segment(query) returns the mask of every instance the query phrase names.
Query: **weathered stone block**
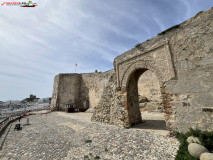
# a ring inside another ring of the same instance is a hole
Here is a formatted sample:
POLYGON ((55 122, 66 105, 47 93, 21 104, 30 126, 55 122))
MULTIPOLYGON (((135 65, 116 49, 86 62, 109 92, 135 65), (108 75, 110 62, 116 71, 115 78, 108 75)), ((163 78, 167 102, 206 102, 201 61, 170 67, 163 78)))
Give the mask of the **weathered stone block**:
POLYGON ((187 138, 187 141, 190 145, 190 143, 196 143, 201 144, 201 143, 197 137, 196 137, 191 136, 187 138))
POLYGON ((204 153, 209 151, 203 146, 199 144, 195 143, 190 143, 188 147, 188 150, 189 152, 193 157, 200 158, 200 156, 203 152, 204 153))
POLYGON ((200 160, 213 160, 213 153, 202 153, 200 157, 200 160))

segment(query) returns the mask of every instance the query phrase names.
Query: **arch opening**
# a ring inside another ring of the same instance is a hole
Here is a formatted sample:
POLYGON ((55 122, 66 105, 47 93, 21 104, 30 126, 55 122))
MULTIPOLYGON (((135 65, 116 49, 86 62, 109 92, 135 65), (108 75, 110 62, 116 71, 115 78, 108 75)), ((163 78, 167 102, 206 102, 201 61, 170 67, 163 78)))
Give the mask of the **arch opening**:
POLYGON ((166 125, 166 124, 163 111, 164 111, 162 101, 163 101, 159 81, 155 74, 149 70, 144 68, 140 69, 137 69, 132 72, 129 77, 127 83, 127 106, 129 122, 130 126, 134 125, 134 128, 152 129, 157 130, 166 130, 167 132, 166 125), (145 123, 140 123, 142 122, 142 118, 145 123))
POLYGON ((147 69, 143 68, 145 69, 138 69, 132 72, 129 77, 127 83, 127 108, 128 112, 129 124, 130 126, 136 124, 141 123, 142 121, 142 119, 139 106, 138 91, 138 82, 139 78, 147 69))

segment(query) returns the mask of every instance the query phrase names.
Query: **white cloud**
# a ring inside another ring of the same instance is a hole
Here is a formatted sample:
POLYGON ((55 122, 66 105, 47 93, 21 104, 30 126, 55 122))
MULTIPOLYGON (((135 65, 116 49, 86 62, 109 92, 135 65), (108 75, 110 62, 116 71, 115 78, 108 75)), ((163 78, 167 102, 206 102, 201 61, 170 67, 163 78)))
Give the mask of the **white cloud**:
MULTIPOLYGON (((55 75, 62 72, 67 73, 74 72, 76 62, 78 65, 77 72, 90 72, 96 69, 100 70, 111 69, 114 57, 129 49, 138 43, 150 38, 158 32, 153 26, 153 21, 162 30, 166 29, 165 22, 171 23, 165 17, 174 15, 173 11, 170 15, 165 15, 161 4, 151 0, 147 2, 146 0, 137 1, 119 0, 115 1, 111 0, 106 1, 92 0, 88 1, 82 0, 62 0, 58 1, 54 0, 37 0, 38 6, 34 8, 26 8, 11 6, 0 6, 0 78, 1 90, 5 92, 0 92, 0 100, 10 99, 10 97, 22 97, 27 96, 29 92, 34 92, 46 97, 51 96, 53 79, 55 75)), ((192 13, 192 8, 188 1, 180 0, 175 3, 182 4, 186 10, 182 15, 177 15, 181 18, 185 16, 190 17, 192 13)), ((170 7, 173 7, 173 2, 164 0, 162 3, 168 3, 170 7)), ((11 0, 2 0, 2 2, 11 0)), ((174 19, 177 17, 171 17, 174 19)))

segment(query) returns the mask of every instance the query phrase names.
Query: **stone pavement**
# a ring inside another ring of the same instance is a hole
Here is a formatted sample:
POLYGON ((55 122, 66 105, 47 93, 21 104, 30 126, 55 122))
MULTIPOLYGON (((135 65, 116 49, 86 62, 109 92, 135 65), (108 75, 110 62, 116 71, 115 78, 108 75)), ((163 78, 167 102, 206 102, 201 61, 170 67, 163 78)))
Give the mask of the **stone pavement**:
MULTIPOLYGON (((73 113, 71 114, 59 112, 53 112, 46 115, 42 115, 38 114, 29 116, 30 121, 30 125, 23 125, 27 123, 27 119, 23 118, 21 122, 23 129, 20 131, 14 131, 15 124, 19 122, 17 121, 13 123, 0 153, 0 159, 4 160, 9 159, 13 160, 17 159, 30 160, 37 160, 41 159, 48 160, 58 160, 63 159, 67 160, 96 159, 106 159, 110 160, 115 159, 122 159, 129 160, 133 159, 144 160, 170 160, 174 158, 178 149, 179 144, 176 139, 163 136, 136 129, 130 129, 120 128, 116 126, 112 126, 99 123, 93 123, 89 121, 92 113, 73 113)), ((4 134, 6 134, 9 128, 8 128, 4 134)))

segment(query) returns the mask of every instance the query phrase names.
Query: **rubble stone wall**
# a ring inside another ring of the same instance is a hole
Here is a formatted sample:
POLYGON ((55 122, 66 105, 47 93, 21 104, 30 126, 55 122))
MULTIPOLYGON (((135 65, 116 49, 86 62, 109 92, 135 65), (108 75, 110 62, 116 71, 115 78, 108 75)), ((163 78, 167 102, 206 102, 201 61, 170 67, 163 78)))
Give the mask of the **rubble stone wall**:
POLYGON ((128 117, 124 115, 126 115, 126 114, 122 107, 122 106, 119 105, 119 98, 117 90, 116 91, 117 86, 116 81, 116 77, 115 73, 113 73, 110 78, 105 88, 101 99, 98 105, 95 109, 95 111, 91 119, 92 121, 105 123, 114 125, 123 126, 124 126, 128 117))
POLYGON ((204 12, 198 14, 194 17, 159 34, 155 37, 145 42, 122 54, 114 59, 114 71, 102 73, 84 74, 73 75, 69 78, 57 77, 56 75, 54 84, 52 104, 61 107, 62 102, 65 103, 69 98, 65 97, 73 97, 84 104, 85 100, 89 98, 91 108, 97 106, 93 116, 91 120, 129 127, 136 123, 141 122, 138 97, 138 86, 141 92, 141 85, 137 83, 143 81, 138 78, 146 73, 146 71, 153 73, 159 81, 159 86, 155 82, 155 87, 160 88, 160 92, 155 90, 156 95, 149 95, 162 100, 163 110, 165 114, 166 127, 170 130, 177 130, 181 132, 186 132, 190 127, 205 130, 213 130, 213 37, 213 8, 204 12), (74 92, 71 94, 72 89, 77 90, 74 92))
MULTIPOLYGON (((123 117, 122 121, 118 121, 116 118, 108 120, 111 124, 123 125, 129 127, 133 124, 142 121, 138 117, 136 113, 138 101, 137 97, 138 93, 136 92, 135 83, 138 75, 143 74, 143 72, 139 73, 140 70, 148 70, 155 74, 158 80, 159 80, 160 90, 162 97, 166 123, 168 129, 173 130, 177 130, 181 132, 186 132, 190 127, 205 130, 213 130, 213 37, 213 8, 197 15, 193 18, 163 32, 157 36, 143 43, 115 58, 114 63, 116 78, 116 93, 118 102, 117 107, 116 117, 123 117)), ((103 100, 108 96, 104 95, 103 100)))
POLYGON ((81 99, 84 104, 86 103, 86 100, 88 97, 89 101, 89 108, 93 108, 97 106, 100 100, 103 93, 104 89, 106 86, 108 82, 110 77, 111 77, 112 73, 114 73, 114 70, 110 70, 110 71, 103 72, 91 73, 85 73, 80 75, 82 75, 81 92, 81 99))

